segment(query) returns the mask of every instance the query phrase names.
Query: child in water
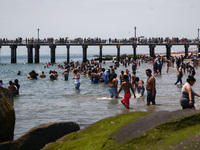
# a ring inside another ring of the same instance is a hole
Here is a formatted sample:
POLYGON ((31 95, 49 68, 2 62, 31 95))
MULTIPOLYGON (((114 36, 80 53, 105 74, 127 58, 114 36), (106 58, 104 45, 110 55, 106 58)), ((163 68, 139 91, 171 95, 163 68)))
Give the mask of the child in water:
POLYGON ((75 79, 75 89, 78 89, 79 91, 80 85, 80 74, 78 73, 78 69, 74 69, 73 72, 75 76, 71 79, 75 79))
POLYGON ((143 80, 139 80, 139 77, 136 77, 135 80, 136 80, 136 84, 138 93, 142 94, 141 95, 140 97, 142 97, 144 94, 145 89, 144 86, 144 81, 143 80))

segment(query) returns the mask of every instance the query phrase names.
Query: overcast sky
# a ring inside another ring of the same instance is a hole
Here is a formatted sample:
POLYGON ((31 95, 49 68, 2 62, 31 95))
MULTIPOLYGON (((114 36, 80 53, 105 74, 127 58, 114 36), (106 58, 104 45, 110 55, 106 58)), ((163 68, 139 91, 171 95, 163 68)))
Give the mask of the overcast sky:
POLYGON ((37 37, 37 29, 39 28, 40 38, 52 37, 56 38, 63 37, 69 37, 70 39, 78 37, 85 37, 116 38, 128 38, 134 36, 134 27, 137 27, 137 36, 156 37, 178 37, 197 38, 197 29, 200 28, 200 16, 199 18, 200 10, 199 8, 200 4, 200 0, 0 0, 1 4, 0 11, 1 16, 0 27, 0 39, 5 37, 10 39, 18 37, 26 38, 37 37))

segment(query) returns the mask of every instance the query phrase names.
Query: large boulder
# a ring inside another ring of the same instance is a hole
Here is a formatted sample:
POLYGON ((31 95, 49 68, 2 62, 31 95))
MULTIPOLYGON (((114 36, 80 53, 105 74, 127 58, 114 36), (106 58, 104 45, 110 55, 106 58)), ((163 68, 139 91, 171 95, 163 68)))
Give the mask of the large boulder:
POLYGON ((9 90, 5 88, 1 87, 0 88, 0 142, 3 142, 13 140, 14 135, 15 119, 15 112, 13 106, 13 97, 9 90))
POLYGON ((42 148, 47 144, 51 142, 53 142, 65 135, 69 134, 69 133, 78 131, 80 128, 78 124, 73 122, 59 122, 57 123, 50 123, 41 125, 31 129, 27 133, 16 140, 2 143, 0 143, 0 150, 38 150, 42 148))

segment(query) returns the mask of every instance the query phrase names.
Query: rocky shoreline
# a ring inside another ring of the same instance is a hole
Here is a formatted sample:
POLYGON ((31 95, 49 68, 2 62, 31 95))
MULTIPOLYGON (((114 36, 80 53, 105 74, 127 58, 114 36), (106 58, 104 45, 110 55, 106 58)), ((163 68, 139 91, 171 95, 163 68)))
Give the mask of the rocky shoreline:
POLYGON ((15 120, 15 115, 13 105, 13 99, 10 93, 7 89, 0 87, 0 120, 1 124, 0 129, 0 150, 19 150, 56 149, 81 149, 105 149, 134 149, 137 147, 141 147, 138 149, 146 149, 146 146, 140 143, 144 143, 151 146, 148 149, 168 149, 200 149, 200 120, 200 110, 179 110, 171 112, 166 111, 152 112, 154 113, 144 112, 135 112, 123 114, 103 119, 81 130, 79 125, 74 122, 57 122, 40 125, 30 130, 25 134, 16 140, 13 139, 15 120), (172 140, 175 136, 175 141, 173 140, 166 142, 169 139, 165 137, 170 137, 172 140), (162 146, 156 146, 160 142, 162 146), (155 145, 150 144, 153 142, 155 145))

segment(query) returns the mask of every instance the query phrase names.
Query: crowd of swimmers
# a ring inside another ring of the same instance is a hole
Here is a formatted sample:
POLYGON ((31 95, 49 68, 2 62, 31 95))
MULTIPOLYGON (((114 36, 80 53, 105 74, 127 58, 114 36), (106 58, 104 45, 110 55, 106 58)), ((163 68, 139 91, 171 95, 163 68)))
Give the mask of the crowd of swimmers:
MULTIPOLYGON (((120 61, 113 61, 113 65, 110 65, 108 69, 102 68, 102 65, 93 60, 85 62, 87 63, 74 62, 72 61, 69 63, 64 62, 63 65, 58 65, 57 68, 65 70, 61 73, 67 81, 71 70, 74 75, 73 79, 75 83, 75 89, 79 90, 81 85, 80 78, 83 77, 88 77, 93 84, 97 84, 102 83, 108 86, 108 90, 111 98, 118 98, 121 91, 124 90, 124 96, 121 100, 121 103, 129 110, 129 100, 131 97, 131 91, 135 98, 136 96, 135 91, 137 91, 139 97, 143 97, 145 90, 147 94, 147 105, 153 104, 154 105, 156 104, 155 100, 156 96, 156 78, 153 76, 157 74, 162 74, 162 68, 163 64, 166 64, 167 68, 166 72, 169 73, 169 67, 174 65, 176 62, 177 70, 177 80, 174 84, 176 85, 179 81, 182 85, 182 78, 184 73, 188 73, 189 75, 185 84, 182 90, 182 96, 180 102, 183 109, 188 108, 194 108, 194 102, 195 104, 194 95, 200 96, 192 90, 191 86, 195 83, 196 79, 194 78, 195 74, 195 70, 198 66, 198 62, 193 61, 193 67, 190 62, 184 63, 184 56, 178 57, 171 57, 170 61, 163 57, 159 56, 154 59, 152 58, 143 56, 139 59, 135 60, 132 58, 126 57, 126 59, 120 61), (136 74, 136 71, 139 65, 147 62, 152 62, 153 69, 147 69, 145 72, 148 78, 146 82, 146 87, 144 87, 144 81, 139 78, 136 74), (118 82, 117 75, 115 72, 119 65, 124 65, 125 71, 122 70, 119 76, 119 80, 120 86, 118 91, 118 82), (126 68, 131 64, 131 71, 126 68)), ((15 82, 9 81, 8 89, 12 92, 13 95, 18 95, 20 86, 16 78, 15 82)), ((32 79, 37 79, 38 75, 41 78, 45 78, 44 70, 40 75, 33 70, 27 75, 27 78, 32 79)), ((49 79, 53 81, 58 79, 58 73, 54 70, 49 70, 49 79)), ((53 64, 48 63, 43 68, 47 68, 53 64)), ((0 79, 0 85, 4 83, 0 79)), ((19 70, 18 75, 22 74, 19 70)))

